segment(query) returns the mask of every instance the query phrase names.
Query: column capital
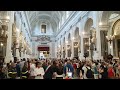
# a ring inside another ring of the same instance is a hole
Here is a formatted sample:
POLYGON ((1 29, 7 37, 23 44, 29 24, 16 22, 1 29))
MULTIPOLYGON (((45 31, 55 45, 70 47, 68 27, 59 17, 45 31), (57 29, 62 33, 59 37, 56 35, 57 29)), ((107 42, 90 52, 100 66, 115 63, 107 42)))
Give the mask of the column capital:
POLYGON ((100 31, 101 30, 108 31, 108 30, 110 26, 108 25, 103 25, 99 26, 100 31))

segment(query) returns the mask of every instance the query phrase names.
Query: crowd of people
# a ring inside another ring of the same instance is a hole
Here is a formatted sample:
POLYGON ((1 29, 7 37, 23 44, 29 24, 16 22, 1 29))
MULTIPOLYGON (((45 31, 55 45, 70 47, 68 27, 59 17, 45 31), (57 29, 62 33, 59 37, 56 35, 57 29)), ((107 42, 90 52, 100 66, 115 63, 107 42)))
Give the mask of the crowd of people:
POLYGON ((13 62, 11 61, 8 63, 6 63, 0 62, 0 79, 119 79, 120 77, 120 61, 118 60, 107 60, 109 61, 101 60, 84 60, 70 59, 41 59, 43 60, 35 59, 28 59, 23 58, 25 59, 21 59, 21 61, 18 60, 13 62))

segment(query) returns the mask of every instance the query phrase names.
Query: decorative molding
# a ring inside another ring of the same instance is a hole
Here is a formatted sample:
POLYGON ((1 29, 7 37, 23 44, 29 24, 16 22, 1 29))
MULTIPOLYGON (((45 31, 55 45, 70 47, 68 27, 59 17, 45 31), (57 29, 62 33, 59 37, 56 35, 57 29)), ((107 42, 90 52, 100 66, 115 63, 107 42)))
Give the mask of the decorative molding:
POLYGON ((100 28, 98 29, 103 30, 108 31, 108 30, 110 26, 108 25, 103 25, 98 27, 100 28))
POLYGON ((37 40, 34 41, 47 41, 51 42, 52 41, 50 36, 44 35, 40 35, 42 36, 37 36, 37 40))

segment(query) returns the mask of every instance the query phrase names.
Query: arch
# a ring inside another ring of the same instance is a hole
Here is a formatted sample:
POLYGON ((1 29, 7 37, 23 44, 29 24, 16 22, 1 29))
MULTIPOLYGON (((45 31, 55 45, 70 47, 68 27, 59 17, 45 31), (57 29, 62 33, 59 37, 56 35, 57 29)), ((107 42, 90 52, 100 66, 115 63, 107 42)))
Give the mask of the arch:
POLYGON ((78 38, 79 36, 79 28, 77 26, 74 33, 74 38, 78 38))
POLYGON ((68 39, 69 43, 71 40, 71 34, 69 32, 68 39))
POLYGON ((63 39, 63 44, 65 44, 65 36, 63 39))
POLYGON ((114 35, 115 36, 113 40, 113 55, 116 57, 120 57, 120 53, 119 55, 120 49, 120 44, 119 46, 120 42, 120 18, 116 20, 115 21, 111 27, 111 35, 114 35))
POLYGON ((116 21, 115 22, 112 27, 112 35, 118 36, 119 34, 120 36, 120 19, 119 19, 116 21))
POLYGON ((120 14, 120 11, 103 11, 101 14, 100 21, 104 24, 102 25, 107 25, 110 17, 112 14, 120 14))
POLYGON ((89 33, 90 33, 90 29, 93 25, 93 19, 92 18, 88 18, 85 24, 84 28, 84 32, 89 33))

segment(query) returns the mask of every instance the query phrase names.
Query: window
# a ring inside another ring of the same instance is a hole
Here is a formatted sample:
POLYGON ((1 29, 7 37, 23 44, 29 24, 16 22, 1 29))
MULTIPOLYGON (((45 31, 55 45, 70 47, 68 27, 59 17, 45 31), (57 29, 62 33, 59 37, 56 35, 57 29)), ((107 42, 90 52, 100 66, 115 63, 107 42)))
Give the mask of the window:
POLYGON ((46 25, 42 24, 41 27, 41 33, 46 33, 46 25))

